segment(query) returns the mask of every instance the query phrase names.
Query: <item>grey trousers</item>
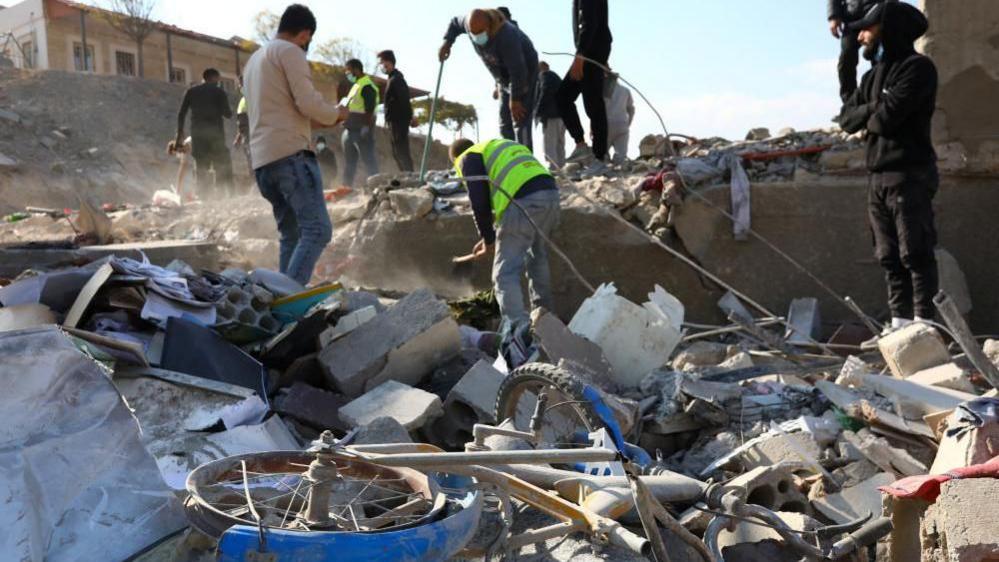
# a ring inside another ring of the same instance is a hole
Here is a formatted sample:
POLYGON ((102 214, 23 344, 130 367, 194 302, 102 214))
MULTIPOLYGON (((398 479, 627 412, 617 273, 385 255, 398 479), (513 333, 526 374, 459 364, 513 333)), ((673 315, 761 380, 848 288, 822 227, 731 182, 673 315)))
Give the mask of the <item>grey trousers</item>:
POLYGON ((566 155, 565 144, 566 128, 561 118, 548 118, 543 124, 544 154, 546 158, 546 163, 550 168, 561 169, 565 164, 566 155))
MULTIPOLYGON (((526 307, 522 287, 523 275, 527 275, 532 308, 542 307, 553 310, 552 284, 546 243, 515 204, 511 204, 505 212, 498 227, 493 268, 493 279, 497 301, 504 321, 515 325, 530 321, 530 310, 526 307)), ((560 212, 559 195, 557 188, 537 192, 515 200, 529 215, 548 238, 558 225, 560 212)))
POLYGON ((613 149, 613 156, 611 160, 612 164, 621 164, 625 162, 627 158, 628 147, 630 139, 630 129, 626 127, 622 129, 616 129, 612 128, 608 136, 608 141, 609 149, 613 149))

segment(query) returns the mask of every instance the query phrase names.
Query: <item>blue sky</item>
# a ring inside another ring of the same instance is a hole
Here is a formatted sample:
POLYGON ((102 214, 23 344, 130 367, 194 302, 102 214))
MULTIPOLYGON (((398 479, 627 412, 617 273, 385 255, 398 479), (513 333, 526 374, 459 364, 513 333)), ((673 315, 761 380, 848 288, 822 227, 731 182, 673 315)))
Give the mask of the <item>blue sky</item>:
MULTIPOLYGON (((787 126, 798 128, 827 127, 839 107, 835 62, 839 47, 828 31, 825 0, 609 0, 614 41, 611 65, 646 94, 661 112, 671 131, 702 137, 717 136, 740 139, 751 127, 764 126, 774 131, 787 126)), ((446 0, 419 3, 408 0, 381 0, 365 2, 327 1, 309 3, 319 20, 317 41, 347 35, 373 50, 393 48, 410 84, 432 90, 438 67, 436 54, 449 19, 476 6, 468 1, 446 0)), ((223 37, 252 35, 252 16, 265 8, 280 13, 287 2, 260 0, 161 0, 154 15, 158 19, 193 30, 223 37)), ((442 94, 447 98, 477 105, 482 136, 498 135, 497 102, 491 99, 491 79, 465 38, 458 41, 445 68, 442 94)), ((572 51, 571 0, 502 0, 539 51, 572 51)), ((645 134, 662 131, 653 113, 636 97, 638 112, 632 134, 633 147, 645 134)), ((571 59, 541 55, 561 74, 567 69, 571 59)))

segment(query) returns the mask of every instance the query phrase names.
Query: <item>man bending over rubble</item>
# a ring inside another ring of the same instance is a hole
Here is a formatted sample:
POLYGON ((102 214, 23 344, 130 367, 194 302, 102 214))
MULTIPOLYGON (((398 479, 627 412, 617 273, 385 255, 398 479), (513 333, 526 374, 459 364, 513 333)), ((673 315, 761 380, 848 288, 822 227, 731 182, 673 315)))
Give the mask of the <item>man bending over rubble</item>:
POLYGON ((559 192, 556 182, 545 166, 536 160, 528 148, 512 141, 497 139, 475 144, 466 139, 458 139, 450 148, 450 156, 456 171, 467 187, 476 225, 481 238, 469 256, 455 258, 455 262, 476 260, 495 253, 492 277, 496 296, 504 324, 504 335, 530 323, 529 311, 525 306, 521 284, 525 271, 528 279, 532 306, 553 310, 553 304, 547 246, 543 237, 549 237, 559 221, 559 192))
POLYGON ((864 47, 864 57, 874 62, 874 67, 863 77, 861 86, 844 105, 840 119, 841 128, 850 133, 867 130, 867 165, 870 175, 868 214, 875 245, 875 254, 886 273, 891 323, 888 330, 900 328, 913 320, 933 319, 934 312, 933 298, 938 289, 937 266, 934 253, 937 240, 932 203, 939 184, 936 157, 931 138, 931 123, 934 112, 938 78, 934 62, 916 52, 913 43, 928 30, 927 18, 917 9, 903 1, 876 5, 860 20, 853 24, 864 47))
POLYGON ((288 7, 281 18, 276 38, 252 55, 245 68, 244 83, 249 116, 251 157, 259 190, 271 204, 280 234, 280 271, 304 285, 308 284, 317 261, 332 237, 332 224, 325 205, 322 178, 315 154, 311 149, 312 123, 331 126, 346 118, 347 110, 327 101, 314 87, 306 55, 317 26, 315 17, 307 7, 296 4, 288 7))

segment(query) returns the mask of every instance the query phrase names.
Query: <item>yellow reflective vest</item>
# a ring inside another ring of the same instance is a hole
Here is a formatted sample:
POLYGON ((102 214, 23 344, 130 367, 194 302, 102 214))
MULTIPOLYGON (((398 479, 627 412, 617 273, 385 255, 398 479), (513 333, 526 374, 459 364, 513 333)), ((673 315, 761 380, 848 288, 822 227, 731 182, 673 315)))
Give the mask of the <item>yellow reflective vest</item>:
POLYGON ((370 76, 366 75, 357 79, 353 85, 348 95, 348 100, 347 107, 350 112, 355 113, 366 113, 364 99, 362 95, 362 90, 367 86, 371 86, 375 94, 376 106, 381 103, 379 89, 377 85, 371 80, 370 76))
POLYGON ((464 158, 469 154, 481 154, 490 180, 490 195, 494 224, 498 224, 518 191, 529 181, 540 176, 551 176, 550 171, 536 159, 530 149, 515 142, 503 139, 496 139, 474 145, 455 159, 455 171, 464 180, 462 165, 464 158))

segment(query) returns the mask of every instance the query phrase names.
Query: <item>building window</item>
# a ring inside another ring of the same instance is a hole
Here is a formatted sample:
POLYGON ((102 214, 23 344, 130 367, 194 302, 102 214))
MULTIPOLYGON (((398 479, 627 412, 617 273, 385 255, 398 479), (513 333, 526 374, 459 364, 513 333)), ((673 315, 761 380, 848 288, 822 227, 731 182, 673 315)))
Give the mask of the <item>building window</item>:
POLYGON ((224 91, 230 94, 234 94, 238 92, 237 91, 236 81, 232 79, 228 78, 221 78, 221 84, 224 91))
POLYGON ((95 72, 95 46, 92 44, 88 44, 86 50, 86 60, 84 61, 82 56, 83 50, 82 44, 78 42, 74 42, 73 47, 74 69, 81 72, 95 72))
POLYGON ((170 82, 172 83, 187 84, 187 79, 186 70, 182 68, 177 68, 175 67, 171 69, 170 76, 170 82))
POLYGON ((34 43, 31 41, 23 41, 21 45, 23 56, 23 68, 35 68, 35 52, 34 43))
POLYGON ((119 51, 115 51, 116 67, 117 74, 125 76, 136 76, 136 57, 134 53, 119 51))

